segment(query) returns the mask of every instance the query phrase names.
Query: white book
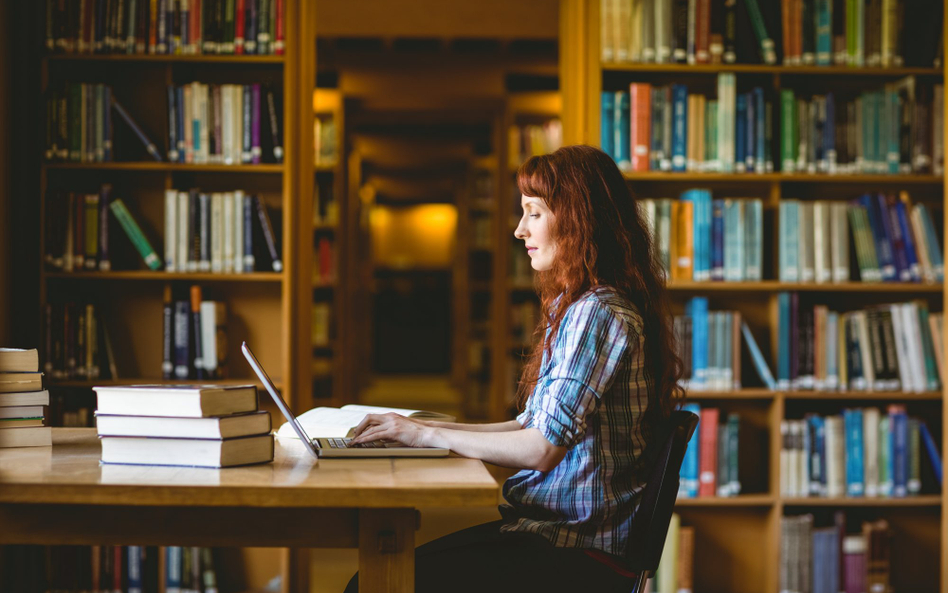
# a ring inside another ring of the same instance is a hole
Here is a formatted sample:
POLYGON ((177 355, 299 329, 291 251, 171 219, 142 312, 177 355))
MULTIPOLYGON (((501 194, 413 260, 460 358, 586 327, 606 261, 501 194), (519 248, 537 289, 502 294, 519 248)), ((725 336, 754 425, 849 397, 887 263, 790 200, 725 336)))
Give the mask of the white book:
POLYGON ((189 207, 189 193, 181 191, 177 193, 178 199, 178 206, 177 211, 178 223, 176 231, 177 247, 177 257, 176 261, 178 270, 182 272, 189 271, 190 266, 189 257, 190 250, 189 235, 190 224, 189 207))
POLYGON ((223 345, 218 339, 218 328, 226 325, 226 307, 223 302, 211 301, 202 301, 200 307, 201 339, 203 363, 203 367, 210 377, 216 377, 220 355, 217 348, 223 345))
POLYGON ((842 418, 838 416, 827 416, 824 421, 825 429, 825 447, 827 487, 827 496, 832 498, 845 496, 845 454, 844 431, 842 418))
POLYGON ((225 84, 221 86, 221 118, 222 122, 221 139, 221 146, 223 158, 223 164, 230 165, 235 164, 233 151, 233 138, 235 131, 233 125, 233 96, 231 90, 234 85, 225 84))
POLYGON ((864 493, 866 497, 876 497, 879 493, 879 486, 878 482, 879 476, 879 445, 878 441, 879 409, 872 407, 863 408, 864 462, 864 493))
POLYGON ((640 60, 647 63, 655 61, 656 48, 655 43, 656 33, 654 12, 661 12, 654 7, 655 0, 639 0, 640 12, 638 23, 640 24, 639 30, 640 46, 640 60))
POLYGON ((830 207, 832 220, 831 225, 832 229, 831 236, 831 256, 832 278, 833 282, 845 282, 849 280, 849 225, 847 217, 847 205, 843 202, 833 202, 830 207))
POLYGON ((817 283, 823 283, 830 282, 832 278, 831 235, 830 204, 824 201, 815 201, 813 206, 814 262, 814 278, 817 283))
POLYGON ((211 193, 211 223, 210 227, 211 233, 211 271, 215 273, 221 273, 223 269, 223 201, 222 194, 218 192, 211 193))
MULTIPOLYGON (((428 411, 350 404, 340 408, 324 407, 318 407, 305 412, 297 417, 305 432, 311 438, 340 438, 351 437, 353 429, 369 414, 377 414, 394 413, 407 417, 422 420, 433 420, 445 422, 455 422, 455 417, 447 415, 428 411)), ((289 424, 285 422, 276 433, 277 438, 299 438, 289 424)))
POLYGON ((876 379, 874 372, 871 347, 871 343, 869 339, 868 323, 866 311, 857 311, 853 313, 857 326, 858 337, 860 352, 862 360, 863 377, 864 377, 867 391, 872 389, 876 379))
POLYGON ((780 420, 781 447, 779 461, 781 496, 788 497, 792 496, 791 491, 790 474, 789 470, 790 466, 790 457, 789 436, 790 432, 788 420, 780 420))
POLYGON ((233 213, 233 225, 234 229, 233 236, 233 273, 242 273, 244 270, 244 261, 243 256, 244 252, 243 243, 243 231, 244 227, 243 214, 244 191, 238 190, 232 193, 233 213))
POLYGON ((836 391, 839 387, 839 336, 840 326, 838 313, 830 311, 827 315, 826 353, 827 369, 824 388, 829 391, 836 391))
POLYGON ((793 239, 799 231, 797 225, 798 203, 794 200, 781 200, 778 207, 779 227, 779 271, 778 276, 780 281, 790 283, 797 282, 799 278, 798 271, 798 253, 795 248, 793 239))
POLYGON ((903 392, 910 392, 914 391, 914 378, 912 377, 911 364, 907 358, 909 354, 906 345, 906 328, 904 327, 900 304, 892 304, 887 307, 891 314, 900 379, 903 392))
POLYGON ((749 281, 760 281, 762 276, 763 222, 763 214, 762 199, 754 198, 744 201, 744 238, 747 243, 745 250, 745 279, 749 281))
POLYGON ((615 0, 601 0, 600 5, 601 60, 605 62, 610 62, 614 60, 614 36, 613 32, 614 28, 614 12, 615 0))
POLYGON ((164 243, 165 259, 165 270, 168 272, 177 272, 177 226, 178 222, 177 211, 177 191, 173 189, 167 189, 165 192, 165 209, 164 213, 165 223, 164 243))
POLYGON ((802 201, 799 204, 799 223, 798 227, 799 237, 799 260, 800 282, 806 283, 813 282, 815 278, 814 259, 814 232, 813 203, 802 201))
POLYGON ((906 345, 912 365, 912 373, 914 381, 913 392, 924 392, 927 387, 927 377, 925 365, 925 357, 922 345, 922 336, 919 321, 917 305, 910 302, 901 304, 903 315, 903 325, 907 330, 906 334, 907 338, 906 345))
POLYGON ((233 197, 231 192, 222 193, 222 214, 223 218, 222 223, 223 234, 222 270, 224 274, 234 273, 234 230, 233 197))

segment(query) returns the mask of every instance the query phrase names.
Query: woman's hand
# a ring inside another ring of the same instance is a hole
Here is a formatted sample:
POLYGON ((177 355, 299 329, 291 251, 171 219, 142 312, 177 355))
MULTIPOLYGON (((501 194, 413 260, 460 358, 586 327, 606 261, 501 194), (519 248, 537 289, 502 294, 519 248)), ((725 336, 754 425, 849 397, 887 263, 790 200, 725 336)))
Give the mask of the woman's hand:
POLYGON ((355 429, 352 442, 356 444, 370 442, 383 439, 397 441, 407 446, 416 447, 428 446, 433 429, 421 421, 415 420, 393 413, 384 414, 368 414, 355 429))

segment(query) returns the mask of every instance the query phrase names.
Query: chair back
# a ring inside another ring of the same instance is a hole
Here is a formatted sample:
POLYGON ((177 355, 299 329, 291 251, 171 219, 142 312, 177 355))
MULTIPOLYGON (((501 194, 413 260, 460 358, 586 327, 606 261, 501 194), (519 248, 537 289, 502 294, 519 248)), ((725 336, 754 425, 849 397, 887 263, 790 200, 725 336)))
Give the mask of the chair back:
POLYGON ((673 412, 661 428, 655 442, 659 446, 651 466, 639 506, 633 518, 626 557, 628 568, 639 575, 642 582, 656 571, 661 557, 674 506, 678 495, 680 470, 685 450, 698 422, 698 416, 688 411, 678 410, 673 412))

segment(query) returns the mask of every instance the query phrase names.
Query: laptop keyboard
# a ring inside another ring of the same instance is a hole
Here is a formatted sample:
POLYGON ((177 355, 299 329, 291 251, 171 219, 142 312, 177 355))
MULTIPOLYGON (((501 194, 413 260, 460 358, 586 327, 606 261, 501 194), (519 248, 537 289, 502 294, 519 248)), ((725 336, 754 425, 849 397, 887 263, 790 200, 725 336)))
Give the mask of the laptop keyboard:
POLYGON ((327 441, 331 448, 336 448, 340 449, 347 448, 386 448, 387 444, 383 441, 376 441, 365 443, 352 444, 350 438, 328 438, 327 441))

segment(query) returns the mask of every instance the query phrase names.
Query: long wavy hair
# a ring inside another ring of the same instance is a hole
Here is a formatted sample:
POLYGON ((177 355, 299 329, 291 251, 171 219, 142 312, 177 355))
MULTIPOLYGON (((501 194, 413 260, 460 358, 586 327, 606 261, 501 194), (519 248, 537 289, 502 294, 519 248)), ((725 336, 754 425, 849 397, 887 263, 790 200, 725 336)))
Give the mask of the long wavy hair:
POLYGON ((682 372, 682 363, 677 353, 663 271, 636 200, 613 159, 597 148, 583 145, 562 147, 551 154, 532 157, 519 167, 516 184, 522 194, 543 199, 554 215, 550 233, 557 247, 551 269, 536 273, 537 289, 541 303, 540 321, 534 333, 535 346, 528 358, 519 384, 517 406, 522 411, 537 382, 544 351, 549 357, 567 309, 585 293, 594 287, 609 286, 634 305, 643 322, 644 346, 644 373, 648 393, 640 428, 645 441, 680 403, 684 393, 678 382, 682 372))

